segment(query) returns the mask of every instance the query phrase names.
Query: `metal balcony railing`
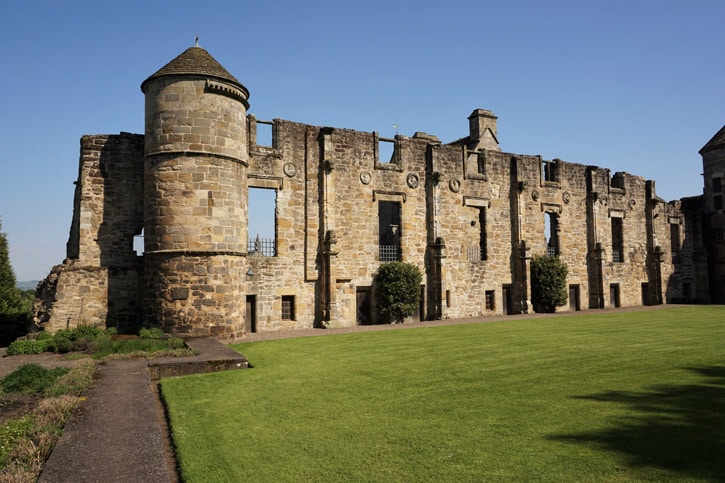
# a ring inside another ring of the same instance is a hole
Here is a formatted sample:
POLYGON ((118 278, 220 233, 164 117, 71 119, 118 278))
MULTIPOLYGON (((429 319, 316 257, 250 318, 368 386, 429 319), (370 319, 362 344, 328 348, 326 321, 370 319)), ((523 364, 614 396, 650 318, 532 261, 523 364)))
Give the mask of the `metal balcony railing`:
POLYGON ((258 236, 255 238, 248 238, 248 255, 253 256, 276 257, 276 241, 273 239, 263 239, 258 236))

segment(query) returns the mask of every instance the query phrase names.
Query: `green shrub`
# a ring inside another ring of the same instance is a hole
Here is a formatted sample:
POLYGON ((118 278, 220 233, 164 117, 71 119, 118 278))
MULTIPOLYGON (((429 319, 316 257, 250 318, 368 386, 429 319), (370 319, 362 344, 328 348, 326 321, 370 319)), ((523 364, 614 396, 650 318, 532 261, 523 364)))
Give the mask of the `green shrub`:
POLYGON ((36 354, 43 353, 47 349, 49 342, 44 340, 15 340, 7 347, 7 355, 36 354))
POLYGON ((139 330, 139 336, 142 338, 152 339, 156 339, 163 338, 165 334, 164 334, 163 330, 157 327, 153 327, 149 328, 144 327, 139 330))
POLYGON ((531 281, 532 303, 536 312, 554 313, 556 307, 566 304, 567 300, 566 279, 568 270, 566 264, 560 260, 557 256, 545 255, 532 257, 530 266, 531 276, 531 281))
POLYGON ((35 339, 38 340, 52 340, 53 336, 51 333, 43 331, 35 333, 35 339))
POLYGON ((374 280, 378 310, 381 315, 391 317, 398 322, 413 314, 418 307, 420 302, 420 287, 422 280, 422 276, 418 267, 412 264, 403 262, 388 262, 380 266, 374 280))
POLYGON ((57 378, 67 373, 70 369, 64 368, 47 369, 37 364, 25 364, 20 367, 0 380, 0 385, 7 393, 19 393, 28 394, 35 393, 39 394, 43 392, 54 384, 57 378))

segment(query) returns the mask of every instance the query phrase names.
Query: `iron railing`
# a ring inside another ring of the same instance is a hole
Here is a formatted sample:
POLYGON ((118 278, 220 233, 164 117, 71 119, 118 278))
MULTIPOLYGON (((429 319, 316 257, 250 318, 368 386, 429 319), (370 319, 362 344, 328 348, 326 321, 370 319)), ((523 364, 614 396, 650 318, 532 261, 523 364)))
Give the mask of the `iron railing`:
POLYGON ((253 256, 276 257, 276 243, 275 239, 263 239, 258 236, 255 238, 248 238, 248 255, 253 256))

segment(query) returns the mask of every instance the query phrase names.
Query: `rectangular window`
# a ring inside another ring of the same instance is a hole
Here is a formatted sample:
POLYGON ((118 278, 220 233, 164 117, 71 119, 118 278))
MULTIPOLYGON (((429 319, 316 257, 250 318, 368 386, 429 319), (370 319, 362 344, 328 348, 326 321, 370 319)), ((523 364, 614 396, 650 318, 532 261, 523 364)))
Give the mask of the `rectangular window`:
POLYGON ((680 250, 680 228, 679 224, 672 223, 670 226, 670 234, 671 248, 671 252, 673 259, 676 257, 680 250))
POLYGON ((380 201, 378 206, 379 228, 379 258, 381 262, 400 261, 401 259, 400 249, 401 227, 401 204, 398 202, 384 201, 380 201))
POLYGON ((717 211, 722 210, 723 206, 722 195, 718 194, 713 196, 713 200, 714 208, 717 211))
POLYGON ((377 150, 377 162, 382 163, 397 163, 397 158, 396 156, 397 152, 397 148, 395 139, 386 138, 378 137, 377 150))
POLYGON ((623 263, 624 261, 623 225, 623 218, 613 217, 611 219, 612 241, 612 262, 617 263, 623 263))
MULTIPOLYGON (((478 219, 477 221, 479 229, 478 240, 478 245, 469 245, 467 248, 467 257, 468 261, 473 262, 483 261, 487 260, 487 237, 486 216, 486 212, 485 208, 478 208, 478 219)), ((477 222, 475 220, 470 223, 473 225, 477 222)))
POLYGON ((251 256, 257 256, 272 257, 276 256, 276 189, 249 187, 248 192, 248 254, 251 256))
POLYGON ((495 291, 493 290, 488 290, 490 291, 485 291, 485 309, 491 311, 495 310, 495 291))
POLYGON ((542 161, 542 180, 545 182, 559 182, 559 164, 558 160, 553 160, 551 161, 542 161))
POLYGON ((547 251, 547 255, 554 256, 559 256, 560 252, 559 239, 560 228, 558 218, 555 213, 545 212, 545 234, 547 251))
POLYGON ((712 179, 712 192, 715 193, 721 193, 722 191, 722 178, 720 177, 716 177, 712 179))
POLYGON ((295 320, 295 313, 294 311, 295 307, 294 301, 295 297, 291 295, 283 295, 281 302, 281 316, 282 320, 295 320))

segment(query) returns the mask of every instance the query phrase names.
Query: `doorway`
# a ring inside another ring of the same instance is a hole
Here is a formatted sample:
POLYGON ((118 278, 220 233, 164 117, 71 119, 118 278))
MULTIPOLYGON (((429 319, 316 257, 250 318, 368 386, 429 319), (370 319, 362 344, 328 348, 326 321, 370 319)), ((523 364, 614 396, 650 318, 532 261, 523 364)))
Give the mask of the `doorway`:
POLYGON ((581 310, 580 301, 580 289, 579 285, 569 285, 569 311, 577 311, 581 310))
POLYGON ((617 284, 610 284, 610 307, 620 307, 620 286, 617 282, 617 284))
POLYGON ((371 287, 357 287, 356 292, 356 321, 357 325, 368 325, 372 324, 372 317, 371 308, 372 304, 371 297, 371 287))
POLYGON ((248 333, 254 333, 257 331, 256 322, 256 295, 247 295, 246 298, 245 325, 245 331, 248 333))

